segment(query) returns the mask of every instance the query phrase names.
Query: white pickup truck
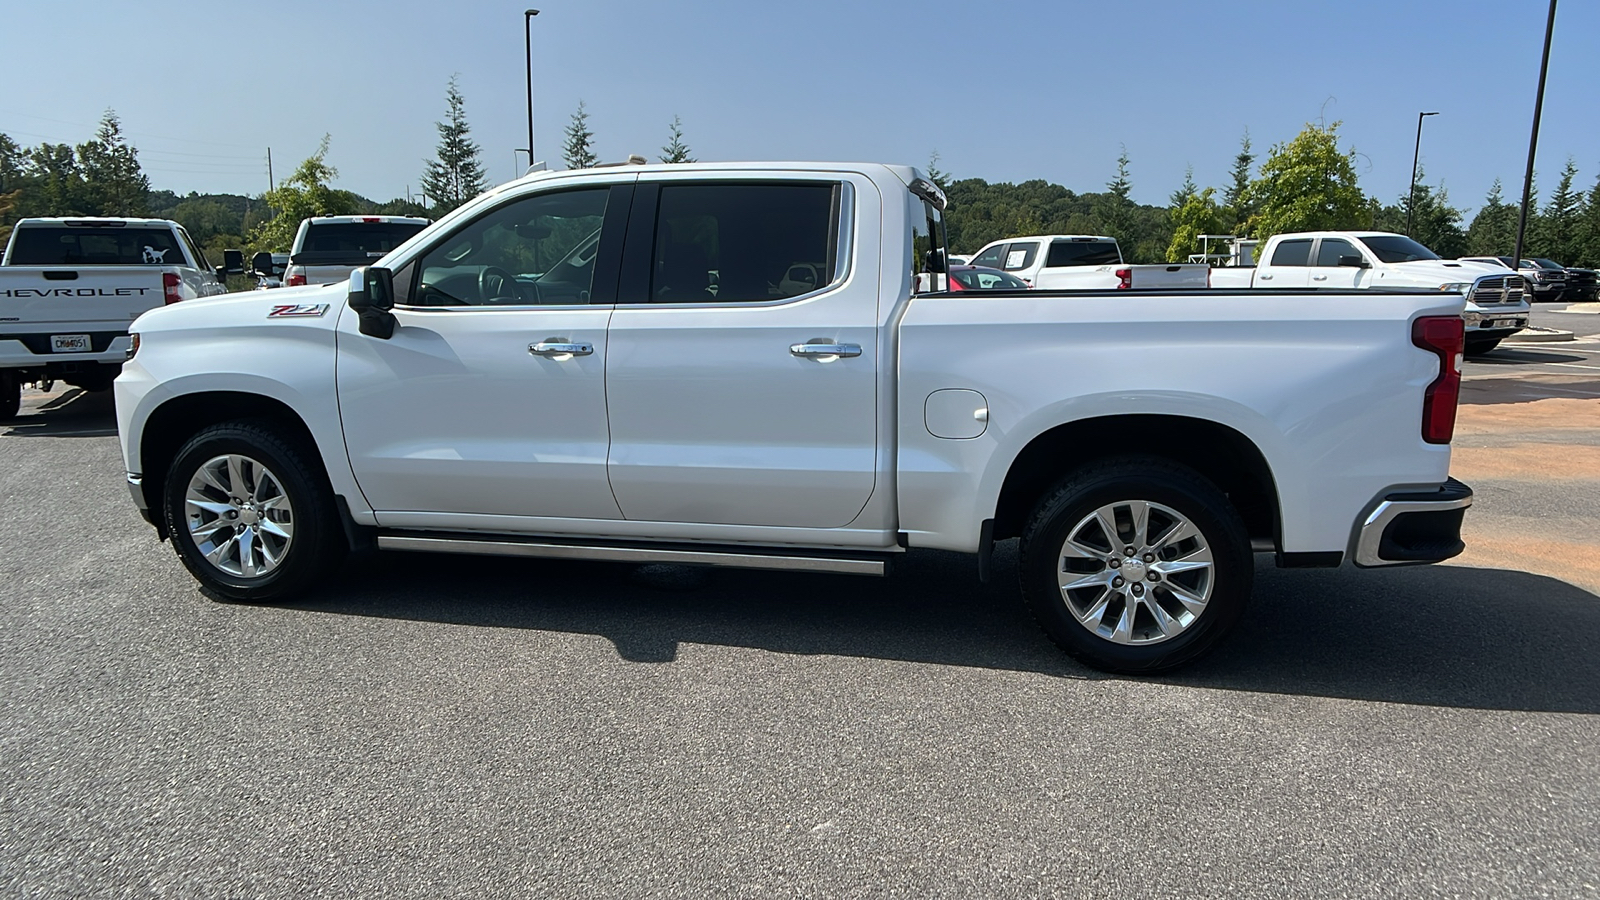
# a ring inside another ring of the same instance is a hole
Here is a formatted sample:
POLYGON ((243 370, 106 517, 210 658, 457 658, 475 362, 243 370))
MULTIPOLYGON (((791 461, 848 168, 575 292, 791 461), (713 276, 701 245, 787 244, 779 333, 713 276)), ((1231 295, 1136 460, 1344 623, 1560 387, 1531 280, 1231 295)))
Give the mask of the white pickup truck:
POLYGON ((1524 279, 1500 266, 1478 262, 1445 260, 1408 236, 1378 232, 1309 232, 1280 234, 1269 239, 1257 257, 1264 261, 1255 268, 1220 268, 1212 270, 1211 285, 1218 288, 1243 287, 1263 288, 1404 289, 1464 294, 1465 354, 1476 355, 1489 352, 1504 338, 1527 327, 1531 309, 1524 279))
POLYGON ((203 254, 176 222, 150 219, 27 219, 16 224, 0 262, 0 421, 17 415, 22 384, 58 380, 93 392, 109 389, 129 349, 128 326, 139 314, 165 303, 223 293, 222 273, 209 269, 203 254))
POLYGON ((352 216, 319 216, 302 220, 292 244, 282 282, 284 286, 295 286, 343 283, 355 268, 372 264, 428 225, 431 220, 423 218, 372 215, 352 216))
POLYGON ((1128 264, 1124 262, 1117 241, 1109 236, 1070 235, 1042 235, 1011 238, 986 245, 971 258, 971 265, 999 269, 1020 278, 1032 288, 1047 290, 1093 290, 1097 289, 1136 290, 1156 290, 1209 287, 1210 266, 1202 264, 1128 264))
POLYGON ((1195 659, 1234 625, 1252 591, 1252 552, 1273 553, 1281 566, 1379 566, 1439 561, 1457 554, 1470 489, 1448 477, 1462 335, 1460 295, 1353 291, 1328 304, 1273 292, 1084 292, 922 293, 944 261, 943 194, 921 171, 877 164, 723 163, 596 168, 528 175, 469 202, 340 285, 256 292, 150 311, 135 324, 141 342, 116 385, 117 418, 133 501, 213 597, 267 602, 313 589, 351 548, 884 574, 910 547, 971 553, 986 578, 995 541, 1020 537, 1021 592, 1051 639, 1083 661, 1112 671, 1155 672, 1195 659), (818 278, 789 277, 802 264, 818 278))

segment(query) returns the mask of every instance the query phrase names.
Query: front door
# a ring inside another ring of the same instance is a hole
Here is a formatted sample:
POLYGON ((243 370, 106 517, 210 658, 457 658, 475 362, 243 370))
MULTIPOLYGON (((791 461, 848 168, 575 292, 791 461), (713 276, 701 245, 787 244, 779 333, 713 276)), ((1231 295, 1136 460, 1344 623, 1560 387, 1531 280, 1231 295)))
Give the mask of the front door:
POLYGON ((337 383, 350 460, 363 495, 384 525, 525 530, 531 518, 616 519, 620 514, 605 477, 608 432, 605 389, 606 329, 615 288, 616 261, 632 186, 598 187, 516 196, 451 232, 396 273, 399 327, 388 340, 360 334, 356 316, 346 311, 340 322, 337 383), (616 238, 604 225, 608 216, 618 216, 616 238))
POLYGON ((638 185, 618 301, 609 332, 607 391, 611 428, 610 481, 623 515, 630 520, 780 527, 842 528, 857 517, 875 488, 878 276, 875 266, 851 266, 850 253, 855 243, 876 248, 877 235, 860 235, 853 211, 861 205, 875 209, 881 198, 866 179, 741 178, 710 181, 701 176, 638 185))
POLYGON ((1321 238, 1309 274, 1309 287, 1350 288, 1367 287, 1370 269, 1349 265, 1340 265, 1340 261, 1352 257, 1364 259, 1359 249, 1343 238, 1321 238))

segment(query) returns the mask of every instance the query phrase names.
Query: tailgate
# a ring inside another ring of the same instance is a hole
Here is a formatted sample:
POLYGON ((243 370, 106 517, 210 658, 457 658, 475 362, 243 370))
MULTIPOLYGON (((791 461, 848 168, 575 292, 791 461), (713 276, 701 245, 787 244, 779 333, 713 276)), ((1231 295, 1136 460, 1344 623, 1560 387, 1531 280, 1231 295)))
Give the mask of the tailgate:
POLYGON ((1188 288, 1204 288, 1209 286, 1209 266, 1202 264, 1172 264, 1168 265, 1138 265, 1127 267, 1132 269, 1132 288, 1142 290, 1153 290, 1188 288))
POLYGON ((4 266, 0 268, 0 334, 112 332, 126 333, 131 322, 143 312, 164 304, 163 269, 151 266, 69 267, 28 267, 4 266))

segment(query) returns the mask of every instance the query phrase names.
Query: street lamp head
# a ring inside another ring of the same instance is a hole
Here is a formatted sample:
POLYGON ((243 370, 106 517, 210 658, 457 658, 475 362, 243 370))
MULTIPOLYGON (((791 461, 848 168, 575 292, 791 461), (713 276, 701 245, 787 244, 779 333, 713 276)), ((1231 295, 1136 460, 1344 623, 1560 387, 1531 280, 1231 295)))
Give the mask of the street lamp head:
POLYGON ((1421 112, 1420 115, 1423 116, 1433 116, 1441 113, 1434 111, 1436 112, 1421 112))
POLYGON ((539 15, 540 10, 536 9, 529 9, 525 11, 525 17, 531 17, 539 15))

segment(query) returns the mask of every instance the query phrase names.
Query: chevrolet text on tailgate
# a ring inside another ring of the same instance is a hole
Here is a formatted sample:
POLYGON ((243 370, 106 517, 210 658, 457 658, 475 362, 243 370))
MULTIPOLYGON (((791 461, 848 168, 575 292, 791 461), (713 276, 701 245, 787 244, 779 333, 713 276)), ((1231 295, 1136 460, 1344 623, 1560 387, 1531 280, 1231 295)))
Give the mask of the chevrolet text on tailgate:
POLYGON ((734 163, 616 167, 531 175, 486 193, 339 283, 157 308, 135 323, 142 342, 116 384, 119 429, 134 501, 213 596, 258 602, 287 598, 317 585, 350 549, 363 548, 881 574, 909 548, 971 553, 985 579, 995 541, 1020 538, 1020 591, 1047 635, 1079 660, 1112 671, 1155 672, 1183 664, 1211 648, 1240 617, 1252 590, 1252 552, 1272 552, 1282 567, 1431 563, 1461 552, 1460 524, 1472 492, 1448 476, 1463 337, 1460 294, 1330 290, 1335 302, 1306 303, 1305 292, 1173 290, 939 292, 944 262, 943 193, 916 169, 875 164, 734 163))

